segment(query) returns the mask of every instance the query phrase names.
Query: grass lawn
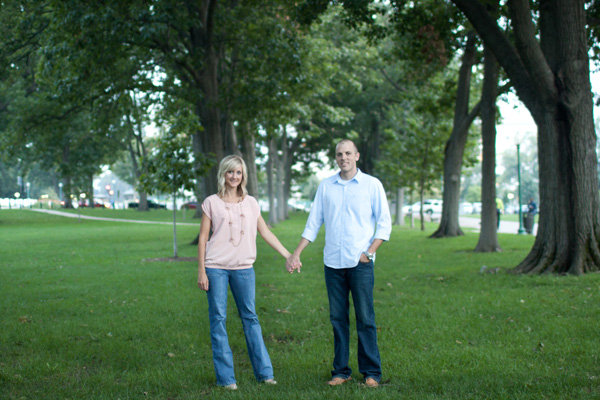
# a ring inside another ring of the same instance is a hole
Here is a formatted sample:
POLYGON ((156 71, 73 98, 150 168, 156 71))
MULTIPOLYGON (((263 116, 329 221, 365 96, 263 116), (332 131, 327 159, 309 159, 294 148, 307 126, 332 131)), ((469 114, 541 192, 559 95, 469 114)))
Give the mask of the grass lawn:
MULTIPOLYGON (((389 242, 380 247, 376 265, 375 303, 385 383, 379 389, 364 388, 356 363, 356 331, 351 329, 351 364, 354 380, 342 387, 330 388, 324 384, 330 376, 333 349, 322 263, 322 235, 303 252, 303 273, 290 275, 284 272, 284 261, 259 238, 258 245, 256 301, 263 331, 279 384, 272 387, 255 382, 247 354, 241 326, 231 297, 229 307, 229 338, 235 359, 239 390, 232 393, 216 387, 210 349, 206 296, 196 287, 196 262, 173 261, 159 262, 147 260, 172 256, 172 230, 171 226, 80 220, 48 215, 25 210, 2 210, 0 220, 0 399, 355 399, 600 399, 600 274, 579 277, 519 276, 504 273, 524 257, 535 239, 529 236, 499 235, 503 253, 473 254, 478 234, 468 232, 464 237, 449 239, 427 239, 437 225, 429 224, 426 232, 396 227, 389 242), (502 268, 498 274, 479 274, 482 266, 502 268)), ((289 250, 295 248, 307 214, 294 214, 291 219, 273 229, 289 250)), ((198 232, 198 226, 179 226, 178 231, 180 257, 195 257, 196 248, 188 244, 198 232)), ((154 210, 148 213, 130 212, 147 217, 170 220, 170 212, 154 210)), ((129 219, 123 212, 107 210, 129 219)))

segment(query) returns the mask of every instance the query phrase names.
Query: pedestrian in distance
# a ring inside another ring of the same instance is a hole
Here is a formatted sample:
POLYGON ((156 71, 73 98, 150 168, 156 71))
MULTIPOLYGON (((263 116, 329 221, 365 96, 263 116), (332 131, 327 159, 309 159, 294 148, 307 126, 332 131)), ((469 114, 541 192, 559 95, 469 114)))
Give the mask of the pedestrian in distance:
POLYGON ((534 200, 533 198, 530 198, 528 203, 527 205, 528 209, 527 213, 525 217, 525 227, 526 231, 528 234, 532 234, 535 221, 535 216, 537 213, 537 205, 534 200))
POLYGON ((497 219, 497 220, 497 230, 499 229, 501 216, 504 212, 504 204, 501 198, 496 198, 497 219))
POLYGON ((255 309, 255 273, 253 265, 256 258, 256 237, 257 231, 265 241, 282 256, 286 259, 290 257, 290 253, 270 230, 261 215, 257 200, 247 194, 246 185, 248 180, 246 165, 242 158, 236 155, 229 155, 220 162, 218 172, 218 193, 208 196, 202 203, 202 220, 200 230, 198 249, 198 286, 207 293, 212 353, 217 385, 233 390, 238 389, 234 373, 233 356, 229 343, 226 328, 228 287, 230 288, 241 319, 249 356, 256 379, 267 384, 276 384, 271 361, 262 336, 262 331, 255 309))
POLYGON ((384 187, 378 179, 359 170, 356 165, 360 155, 356 146, 351 140, 340 140, 336 147, 335 158, 340 171, 320 183, 300 241, 295 251, 287 261, 286 266, 289 272, 301 270, 300 254, 316 238, 321 225, 325 224, 324 272, 329 304, 329 311, 334 337, 334 355, 332 376, 327 384, 334 386, 343 384, 351 379, 352 371, 349 365, 349 295, 352 295, 356 317, 356 325, 358 340, 358 366, 367 387, 378 387, 382 376, 373 298, 375 254, 380 245, 389 239, 391 231, 391 219, 384 187))

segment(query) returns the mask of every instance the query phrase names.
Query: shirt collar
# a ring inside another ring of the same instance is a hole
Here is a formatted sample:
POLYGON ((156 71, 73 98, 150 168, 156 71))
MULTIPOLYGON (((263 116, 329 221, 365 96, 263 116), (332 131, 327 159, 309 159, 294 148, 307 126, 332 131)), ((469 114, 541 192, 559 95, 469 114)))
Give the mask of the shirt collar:
MULTIPOLYGON (((364 175, 359 168, 357 168, 357 172, 354 177, 347 181, 348 182, 355 181, 359 184, 361 180, 364 175)), ((337 177, 336 182, 339 183, 344 180, 341 177, 339 171, 336 176, 337 177)))

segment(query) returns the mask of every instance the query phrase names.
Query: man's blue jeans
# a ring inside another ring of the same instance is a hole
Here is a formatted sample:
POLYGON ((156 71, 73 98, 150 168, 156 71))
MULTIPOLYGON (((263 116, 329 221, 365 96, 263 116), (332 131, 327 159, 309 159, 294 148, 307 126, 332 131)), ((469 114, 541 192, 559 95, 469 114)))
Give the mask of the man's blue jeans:
POLYGON ((233 358, 232 352, 228 342, 226 327, 228 284, 231 289, 243 326, 249 357, 257 380, 262 381, 273 378, 273 370, 270 358, 263 340, 261 328, 255 310, 255 274, 253 268, 238 270, 230 270, 211 268, 206 268, 209 284, 209 290, 207 291, 213 361, 218 385, 225 386, 236 382, 234 373, 233 358))
POLYGON ((355 268, 336 269, 325 266, 325 278, 329 300, 330 314, 330 320, 332 324, 334 336, 334 358, 332 376, 346 378, 351 376, 352 371, 349 365, 349 293, 351 292, 355 310, 358 341, 358 364, 360 373, 366 378, 370 377, 379 382, 381 375, 381 364, 377 341, 377 336, 373 300, 374 276, 374 265, 372 261, 368 263, 359 263, 355 268))

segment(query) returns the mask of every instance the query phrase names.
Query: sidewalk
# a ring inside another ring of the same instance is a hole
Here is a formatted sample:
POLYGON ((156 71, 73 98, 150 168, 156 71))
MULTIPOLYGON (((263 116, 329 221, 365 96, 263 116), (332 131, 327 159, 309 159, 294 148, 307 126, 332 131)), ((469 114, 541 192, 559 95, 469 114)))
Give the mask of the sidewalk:
MULTIPOLYGON (((500 226, 497 233, 509 233, 518 234, 519 226, 519 222, 509 221, 504 221, 501 217, 500 222, 500 226)), ((475 228, 478 232, 480 228, 480 218, 463 217, 459 217, 459 223, 462 228, 475 228)), ((534 223, 533 234, 536 235, 537 233, 537 223, 534 223)))
MULTIPOLYGON (((84 215, 80 215, 76 213, 71 213, 62 211, 47 209, 39 209, 33 208, 29 210, 65 217, 82 219, 93 220, 107 221, 118 222, 133 223, 148 224, 156 224, 171 225, 174 223, 171 221, 168 222, 164 221, 157 221, 135 220, 127 219, 111 218, 88 216, 84 215)), ((177 222, 177 225, 199 226, 201 223, 191 223, 177 222)))

